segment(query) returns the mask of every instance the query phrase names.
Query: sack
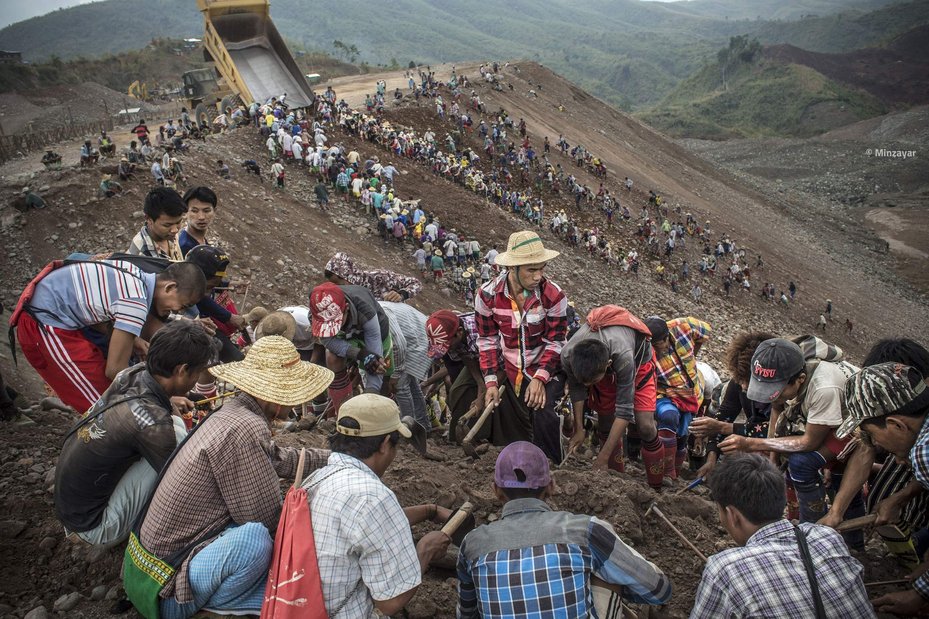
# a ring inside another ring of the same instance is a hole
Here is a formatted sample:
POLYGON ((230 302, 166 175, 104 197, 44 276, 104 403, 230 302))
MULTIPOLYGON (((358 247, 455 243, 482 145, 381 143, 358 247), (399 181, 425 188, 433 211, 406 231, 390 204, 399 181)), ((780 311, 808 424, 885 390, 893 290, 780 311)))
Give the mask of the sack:
POLYGON ((261 617, 271 619, 328 619, 325 605, 315 549, 315 543, 306 492, 303 488, 297 487, 289 489, 285 499, 275 538, 273 555, 270 566, 261 613, 261 617))
POLYGON ((146 550, 139 540, 134 530, 130 535, 123 563, 123 584, 127 597, 139 613, 146 619, 160 619, 160 591, 175 573, 176 569, 172 566, 146 550))

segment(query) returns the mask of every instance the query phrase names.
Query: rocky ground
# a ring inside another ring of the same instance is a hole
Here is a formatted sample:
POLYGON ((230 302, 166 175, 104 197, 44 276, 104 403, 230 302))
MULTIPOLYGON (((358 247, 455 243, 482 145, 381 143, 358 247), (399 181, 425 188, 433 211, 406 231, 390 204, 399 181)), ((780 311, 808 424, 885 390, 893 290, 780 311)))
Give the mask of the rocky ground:
MULTIPOLYGON (((549 274, 583 310, 604 302, 625 305, 640 314, 697 315, 714 324, 714 342, 701 354, 716 367, 730 335, 744 328, 762 328, 789 335, 810 330, 827 296, 835 300, 837 319, 853 315, 856 331, 849 338, 832 325, 828 336, 858 358, 876 338, 902 334, 920 338, 929 324, 924 298, 896 276, 894 257, 867 249, 879 246, 877 236, 863 228, 851 235, 846 211, 828 202, 753 180, 753 175, 725 171, 610 108, 538 65, 522 64, 520 72, 507 68, 515 90, 500 93, 478 86, 490 109, 505 107, 516 117, 525 116, 534 141, 564 133, 573 144, 580 141, 606 161, 613 183, 629 174, 636 182, 634 193, 622 197, 636 214, 650 187, 666 195, 671 206, 712 221, 717 234, 728 233, 766 261, 755 283, 798 281, 799 301, 787 312, 746 293, 724 297, 719 279, 706 281, 701 302, 693 302, 685 285, 677 295, 653 277, 655 262, 645 259, 639 276, 625 275, 543 233, 546 244, 563 251, 549 274), (531 86, 540 96, 526 95, 531 86)), ((312 197, 313 178, 290 169, 287 189, 281 192, 237 167, 242 159, 265 159, 263 145, 251 130, 241 130, 196 143, 182 161, 191 184, 211 184, 220 196, 215 240, 232 256, 231 274, 251 281, 248 292, 237 299, 242 308, 304 303, 310 286, 321 280, 324 263, 335 250, 345 251, 368 264, 416 275, 410 247, 380 241, 371 222, 355 205, 337 202, 328 214, 319 212, 312 197), (220 180, 214 172, 216 159, 226 160, 234 170, 231 180, 220 180)), ((21 617, 40 606, 68 617, 104 617, 112 601, 92 599, 115 595, 121 552, 92 552, 66 541, 52 510, 50 488, 60 440, 74 419, 67 412, 34 409, 35 426, 8 426, 0 438, 1 547, 0 616, 21 617)), ((33 157, 0 166, 0 236, 5 250, 0 257, 0 299, 10 308, 25 283, 48 261, 75 251, 123 250, 142 223, 141 205, 151 177, 144 169, 121 196, 104 201, 95 197, 100 171, 69 167, 59 172, 43 172, 33 157), (24 184, 40 191, 50 208, 22 213, 10 207, 24 184)), ((557 473, 562 492, 554 501, 561 508, 593 512, 612 522, 629 542, 673 575, 676 593, 672 604, 652 616, 682 617, 688 612, 701 567, 659 523, 643 523, 644 511, 653 499, 706 554, 727 543, 710 504, 699 497, 653 496, 635 466, 625 478, 592 474, 582 457, 557 473)), ((493 453, 473 463, 463 459, 459 448, 436 446, 447 459, 444 464, 423 461, 405 451, 386 479, 404 502, 476 500, 480 519, 491 519, 494 509, 488 488, 493 453)), ((504 244, 508 233, 524 227, 524 222, 411 162, 399 160, 398 192, 405 199, 422 199, 424 207, 487 248, 492 243, 504 244)), ((449 570, 429 574, 424 591, 409 608, 411 616, 451 616, 453 602, 449 570)), ((6 380, 36 403, 44 395, 41 383, 25 364, 14 368, 7 345, 0 347, 0 367, 6 380)), ((427 313, 441 307, 463 307, 462 300, 449 289, 428 284, 412 304, 427 313)), ((428 107, 405 106, 387 114, 395 124, 442 129, 428 107)), ((867 560, 868 580, 896 572, 875 547, 867 560)), ((345 91, 360 97, 381 76, 345 79, 345 91)), ((282 435, 280 440, 292 444, 321 444, 323 431, 282 435)), ((331 136, 367 155, 387 156, 378 147, 341 136, 331 136)), ((627 248, 634 243, 629 225, 609 233, 616 243, 627 248)), ((594 212, 578 214, 586 224, 603 223, 594 212)), ((547 209, 572 206, 546 195, 547 209)), ((694 272, 696 250, 691 242, 685 253, 694 272)), ((120 148, 129 140, 124 126, 116 135, 120 148)), ((61 151, 72 165, 77 155, 71 147, 61 151)), ((387 88, 400 84, 400 74, 392 74, 387 88)), ((582 179, 596 188, 596 181, 582 172, 582 179)))

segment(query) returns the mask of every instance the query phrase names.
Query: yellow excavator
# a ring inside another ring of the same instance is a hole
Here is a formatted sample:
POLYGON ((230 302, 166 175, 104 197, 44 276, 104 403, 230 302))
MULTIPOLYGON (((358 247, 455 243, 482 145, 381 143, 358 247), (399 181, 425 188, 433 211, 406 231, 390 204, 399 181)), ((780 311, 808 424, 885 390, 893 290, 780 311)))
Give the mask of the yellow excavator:
POLYGON ((198 7, 204 17, 205 32, 203 42, 205 60, 214 64, 215 69, 197 69, 183 74, 184 94, 192 114, 199 123, 210 123, 217 114, 239 103, 249 105, 253 102, 263 103, 272 97, 280 98, 286 94, 286 104, 293 109, 312 106, 315 96, 271 19, 269 0, 197 0, 198 7))
POLYGON ((146 84, 136 80, 128 88, 127 95, 143 101, 148 101, 148 90, 146 84))

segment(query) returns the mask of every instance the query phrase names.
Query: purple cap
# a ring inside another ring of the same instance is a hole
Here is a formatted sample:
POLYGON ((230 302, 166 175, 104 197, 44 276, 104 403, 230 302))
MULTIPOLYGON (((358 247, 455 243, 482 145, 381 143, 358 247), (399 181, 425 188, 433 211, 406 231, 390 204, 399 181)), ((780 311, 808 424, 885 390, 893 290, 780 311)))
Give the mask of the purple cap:
POLYGON ((495 466, 495 484, 501 488, 522 488, 539 489, 547 487, 551 481, 548 459, 539 447, 529 442, 523 441, 517 441, 505 447, 498 455, 495 466))

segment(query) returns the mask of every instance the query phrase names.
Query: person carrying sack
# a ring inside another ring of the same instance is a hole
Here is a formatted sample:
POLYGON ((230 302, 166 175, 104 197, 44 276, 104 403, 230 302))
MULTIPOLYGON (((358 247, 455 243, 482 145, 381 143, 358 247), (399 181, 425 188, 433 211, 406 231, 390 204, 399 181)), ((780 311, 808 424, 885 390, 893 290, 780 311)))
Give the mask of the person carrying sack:
MULTIPOLYGON (((241 392, 212 414, 189 435, 163 470, 155 491, 131 538, 124 561, 124 585, 129 599, 147 619, 186 619, 202 609, 235 614, 258 614, 262 606, 274 538, 282 506, 280 478, 294 479, 299 455, 296 449, 278 447, 271 439, 270 422, 291 407, 306 403, 325 390, 334 376, 329 369, 303 361, 293 344, 280 336, 262 337, 250 348, 244 360, 209 368, 214 377, 233 385, 241 392)), ((314 449, 307 452, 310 471, 325 465, 329 451, 314 449)))

